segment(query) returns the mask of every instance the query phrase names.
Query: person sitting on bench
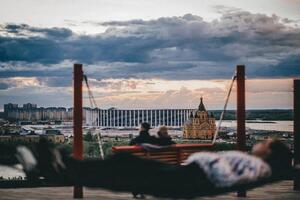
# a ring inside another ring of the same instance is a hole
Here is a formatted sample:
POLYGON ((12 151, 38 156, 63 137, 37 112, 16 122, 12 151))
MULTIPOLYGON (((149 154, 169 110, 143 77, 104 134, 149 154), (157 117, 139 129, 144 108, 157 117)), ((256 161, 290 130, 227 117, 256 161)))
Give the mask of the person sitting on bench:
MULTIPOLYGON (((138 136, 132 140, 131 139, 130 145, 143 145, 141 146, 145 149, 157 149, 161 148, 157 146, 168 146, 172 144, 175 144, 172 140, 170 136, 168 134, 168 130, 166 126, 161 126, 159 129, 158 134, 158 138, 154 137, 155 136, 150 136, 149 132, 150 126, 150 124, 145 122, 143 123, 141 123, 140 131, 139 136, 138 136)), ((145 198, 144 194, 134 191, 132 193, 134 198, 141 198, 141 199, 145 198)))
POLYGON ((121 153, 115 154, 104 160, 99 159, 89 160, 77 160, 71 157, 61 156, 60 152, 56 149, 51 147, 48 143, 42 140, 37 147, 38 154, 36 157, 27 149, 23 147, 17 148, 17 156, 22 164, 27 175, 43 176, 50 181, 92 187, 99 187, 119 191, 137 191, 143 194, 150 194, 156 196, 174 198, 192 198, 197 196, 201 190, 213 190, 216 188, 224 188, 257 181, 263 179, 282 173, 291 167, 291 153, 287 146, 276 140, 269 140, 258 143, 252 148, 252 155, 238 151, 200 152, 193 154, 188 158, 185 165, 173 165, 153 160, 144 159, 125 153, 121 153))
POLYGON ((169 135, 168 132, 168 128, 165 126, 160 126, 158 131, 157 134, 158 136, 156 144, 162 146, 166 146, 170 145, 175 144, 175 143, 169 135))
POLYGON ((149 132, 150 128, 151 128, 149 123, 145 122, 142 122, 140 126, 139 135, 131 140, 130 143, 130 145, 138 145, 144 143, 154 144, 156 143, 156 139, 155 137, 150 135, 149 132))

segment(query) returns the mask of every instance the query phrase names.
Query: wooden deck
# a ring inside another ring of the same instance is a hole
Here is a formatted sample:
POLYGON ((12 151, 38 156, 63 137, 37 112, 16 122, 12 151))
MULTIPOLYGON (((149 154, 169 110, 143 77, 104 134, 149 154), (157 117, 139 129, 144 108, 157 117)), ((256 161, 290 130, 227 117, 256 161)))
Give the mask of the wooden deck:
MULTIPOLYGON (((263 187, 248 191, 248 197, 244 198, 237 198, 236 193, 232 193, 211 197, 206 197, 198 198, 196 199, 207 200, 217 199, 224 200, 229 200, 233 199, 238 200, 244 199, 242 200, 267 200, 271 199, 298 200, 300 199, 300 191, 293 191, 293 181, 283 181, 278 183, 268 185, 263 187)), ((44 188, 22 189, 0 189, 0 199, 5 199, 9 200, 16 199, 31 200, 50 199, 65 200, 72 199, 72 187, 61 187, 59 188, 44 188)), ((132 195, 129 193, 118 193, 100 189, 92 189, 84 188, 84 199, 94 199, 121 200, 132 199, 132 195)), ((147 195, 147 200, 154 200, 159 199, 147 195)))

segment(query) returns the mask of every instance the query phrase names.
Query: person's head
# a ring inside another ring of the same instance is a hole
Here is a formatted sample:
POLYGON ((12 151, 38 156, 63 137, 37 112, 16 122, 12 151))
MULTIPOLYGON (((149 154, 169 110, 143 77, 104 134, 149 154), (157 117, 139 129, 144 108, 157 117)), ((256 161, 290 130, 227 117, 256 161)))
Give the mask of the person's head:
POLYGON ((252 154, 258 157, 259 157, 269 164, 271 168, 273 171, 288 170, 291 166, 292 155, 290 150, 285 144, 278 140, 274 140, 271 139, 255 144, 252 149, 252 154))
POLYGON ((165 126, 160 126, 158 132, 157 133, 160 138, 165 138, 169 137, 168 132, 168 128, 165 126))
POLYGON ((143 122, 142 124, 141 122, 140 128, 140 132, 148 132, 150 129, 151 128, 149 123, 145 122, 143 122))

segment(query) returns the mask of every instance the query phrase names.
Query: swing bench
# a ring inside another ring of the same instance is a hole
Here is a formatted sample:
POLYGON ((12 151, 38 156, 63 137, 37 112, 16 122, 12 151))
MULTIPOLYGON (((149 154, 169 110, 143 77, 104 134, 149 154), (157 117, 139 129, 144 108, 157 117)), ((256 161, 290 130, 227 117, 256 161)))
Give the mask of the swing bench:
POLYGON ((147 159, 152 159, 171 164, 175 164, 179 165, 183 164, 186 159, 192 154, 198 152, 202 150, 208 150, 213 147, 213 143, 205 143, 201 144, 174 144, 170 146, 164 147, 158 149, 154 149, 146 145, 124 146, 116 146, 112 147, 112 151, 113 153, 117 153, 126 152, 139 157, 147 159))

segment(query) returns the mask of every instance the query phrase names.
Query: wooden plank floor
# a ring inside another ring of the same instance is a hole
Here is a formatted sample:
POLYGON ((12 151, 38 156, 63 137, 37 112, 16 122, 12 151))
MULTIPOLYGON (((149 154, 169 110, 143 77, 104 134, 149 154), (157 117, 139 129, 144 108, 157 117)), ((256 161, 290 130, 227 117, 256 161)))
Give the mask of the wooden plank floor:
MULTIPOLYGON (((283 181, 278 183, 267 185, 263 187, 258 188, 248 192, 248 198, 237 198, 235 193, 231 193, 223 195, 212 197, 207 197, 197 198, 197 200, 211 200, 216 199, 225 200, 229 200, 233 199, 238 200, 272 200, 270 199, 299 200, 300 198, 300 192, 292 191, 293 181, 283 181)), ((50 199, 65 200, 72 199, 72 187, 62 187, 60 188, 44 188, 22 189, 0 189, 0 199, 12 200, 12 199, 35 200, 39 200, 41 199, 46 200, 50 199)), ((101 199, 114 200, 119 200, 132 199, 132 195, 129 193, 122 193, 112 192, 107 190, 97 189, 92 189, 84 188, 84 199, 92 200, 94 199, 103 200, 101 199)), ((156 200, 159 199, 147 195, 147 200, 156 200)))

